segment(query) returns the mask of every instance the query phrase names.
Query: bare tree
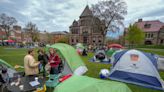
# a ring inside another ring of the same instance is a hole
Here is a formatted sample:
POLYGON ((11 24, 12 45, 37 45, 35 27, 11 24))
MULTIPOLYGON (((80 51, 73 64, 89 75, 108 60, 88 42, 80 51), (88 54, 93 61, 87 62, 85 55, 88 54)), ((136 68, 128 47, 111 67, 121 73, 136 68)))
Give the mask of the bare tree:
POLYGON ((3 13, 1 14, 0 15, 0 24, 1 26, 4 30, 6 34, 6 38, 8 38, 10 35, 10 30, 11 32, 10 28, 11 29, 13 25, 17 23, 17 20, 13 17, 11 17, 3 13))
POLYGON ((92 11, 94 15, 95 16, 99 18, 101 20, 105 22, 105 26, 106 26, 103 33, 104 37, 105 37, 108 31, 112 31, 114 32, 119 30, 120 26, 124 26, 123 22, 124 18, 124 17, 127 13, 127 7, 126 3, 122 0, 107 0, 103 1, 100 1, 96 4, 92 5, 92 11))
POLYGON ((31 38, 33 42, 35 42, 39 41, 39 31, 35 23, 34 25, 32 22, 29 22, 25 27, 25 31, 31 38))

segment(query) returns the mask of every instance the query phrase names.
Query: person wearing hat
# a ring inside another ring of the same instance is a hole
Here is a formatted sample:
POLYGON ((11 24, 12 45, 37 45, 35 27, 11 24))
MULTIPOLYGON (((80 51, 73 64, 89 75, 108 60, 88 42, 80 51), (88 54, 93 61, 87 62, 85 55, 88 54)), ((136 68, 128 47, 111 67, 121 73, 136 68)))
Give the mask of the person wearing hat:
POLYGON ((28 53, 24 58, 24 64, 25 74, 26 76, 33 75, 37 75, 39 72, 38 67, 40 63, 40 62, 35 61, 34 56, 34 49, 30 49, 29 48, 28 53))

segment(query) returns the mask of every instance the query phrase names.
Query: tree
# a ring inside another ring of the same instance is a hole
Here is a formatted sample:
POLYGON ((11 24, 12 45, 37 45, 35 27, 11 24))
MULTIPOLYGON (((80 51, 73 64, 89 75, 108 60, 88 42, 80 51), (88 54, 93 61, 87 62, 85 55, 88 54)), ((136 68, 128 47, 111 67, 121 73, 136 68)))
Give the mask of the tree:
POLYGON ((53 35, 47 32, 46 34, 48 38, 47 37, 47 42, 48 44, 52 43, 53 35))
POLYGON ((13 17, 11 17, 3 13, 1 14, 0 15, 0 24, 2 28, 3 28, 5 32, 6 38, 9 38, 10 34, 10 30, 11 32, 10 28, 11 29, 13 25, 17 23, 17 20, 13 17))
POLYGON ((105 37, 108 31, 112 31, 114 32, 119 30, 120 28, 120 26, 124 26, 123 22, 124 18, 124 17, 127 13, 127 7, 126 3, 122 0, 107 0, 103 1, 99 1, 97 4, 93 4, 92 7, 92 11, 94 15, 95 16, 99 18, 101 20, 105 22, 105 26, 106 26, 103 33, 104 37, 105 37))
POLYGON ((25 27, 25 31, 31 38, 33 42, 35 42, 39 41, 39 31, 35 23, 34 25, 32 22, 29 22, 25 27))
POLYGON ((56 42, 59 43, 67 43, 68 44, 69 43, 69 39, 68 36, 65 36, 61 38, 56 42))
POLYGON ((145 37, 143 30, 142 30, 138 27, 136 26, 138 25, 130 25, 128 29, 127 36, 126 34, 126 39, 129 43, 129 45, 132 45, 132 48, 134 44, 139 44, 143 43, 144 39, 144 35, 145 37))

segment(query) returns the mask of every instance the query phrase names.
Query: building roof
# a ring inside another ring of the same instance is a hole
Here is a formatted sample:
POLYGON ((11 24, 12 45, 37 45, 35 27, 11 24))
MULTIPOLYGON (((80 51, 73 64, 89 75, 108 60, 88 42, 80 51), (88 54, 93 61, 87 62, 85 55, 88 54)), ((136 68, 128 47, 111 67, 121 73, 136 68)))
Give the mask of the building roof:
POLYGON ((143 32, 158 32, 163 25, 164 27, 164 23, 158 20, 154 20, 150 21, 139 21, 135 23, 137 26, 143 30, 145 31, 143 32), (148 27, 145 26, 149 25, 148 26, 148 27))
POLYGON ((65 34, 69 33, 66 31, 54 31, 56 32, 51 32, 51 34, 57 34, 55 35, 61 34, 65 35, 65 34))
POLYGON ((84 10, 80 16, 80 17, 91 16, 93 15, 91 10, 90 10, 88 5, 87 5, 84 10))

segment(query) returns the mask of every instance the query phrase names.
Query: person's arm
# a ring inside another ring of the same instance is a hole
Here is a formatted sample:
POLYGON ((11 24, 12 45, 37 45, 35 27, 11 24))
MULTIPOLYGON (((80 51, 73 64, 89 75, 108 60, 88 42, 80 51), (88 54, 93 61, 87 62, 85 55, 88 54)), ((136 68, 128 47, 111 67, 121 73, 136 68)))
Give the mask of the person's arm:
POLYGON ((56 62, 54 62, 57 66, 60 62, 60 59, 58 55, 56 55, 54 61, 56 62))
POLYGON ((29 58, 29 61, 28 62, 30 67, 37 67, 38 66, 40 62, 34 62, 36 61, 32 58, 29 58))

